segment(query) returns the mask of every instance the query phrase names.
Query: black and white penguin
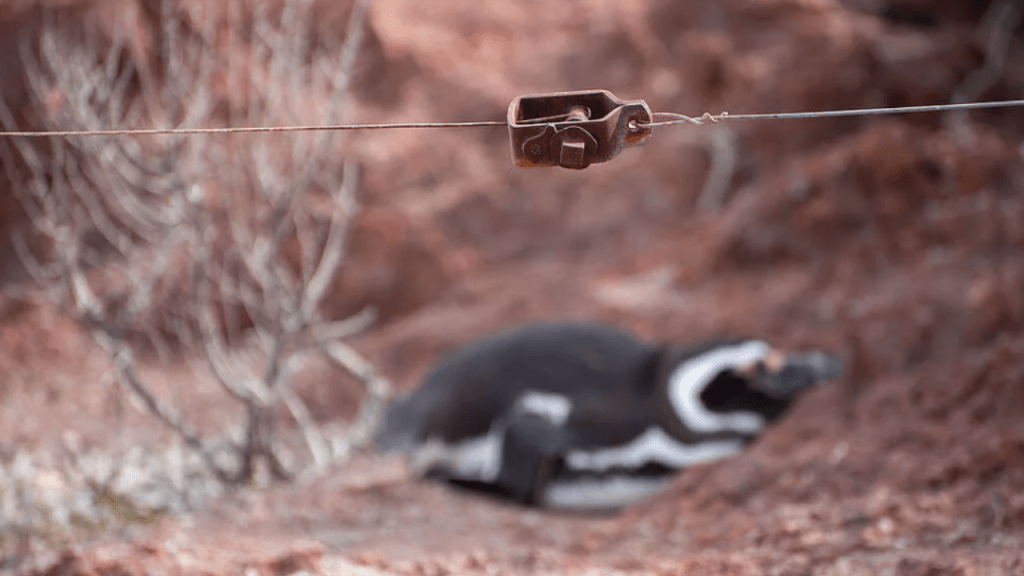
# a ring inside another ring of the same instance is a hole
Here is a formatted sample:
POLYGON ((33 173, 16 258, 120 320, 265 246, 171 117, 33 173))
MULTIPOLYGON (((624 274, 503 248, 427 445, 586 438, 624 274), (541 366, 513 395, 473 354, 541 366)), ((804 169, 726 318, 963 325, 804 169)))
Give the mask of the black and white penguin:
POLYGON ((376 439, 379 452, 405 452, 414 470, 423 475, 499 493, 525 504, 572 510, 614 509, 630 504, 665 488, 680 468, 738 453, 786 411, 798 393, 840 374, 841 362, 826 353, 785 354, 756 339, 736 339, 708 342, 684 348, 651 345, 607 325, 579 323, 548 323, 531 325, 472 342, 442 360, 427 374, 420 388, 390 405, 376 439))

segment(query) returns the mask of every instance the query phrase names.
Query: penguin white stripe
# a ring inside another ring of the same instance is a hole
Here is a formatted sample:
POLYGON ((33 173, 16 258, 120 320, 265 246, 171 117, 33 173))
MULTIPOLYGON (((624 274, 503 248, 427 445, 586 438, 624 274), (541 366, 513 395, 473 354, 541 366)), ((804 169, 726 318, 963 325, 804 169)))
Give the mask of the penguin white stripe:
POLYGON ((608 478, 560 480, 552 482, 547 488, 544 498, 544 505, 558 509, 583 511, 616 508, 630 505, 661 491, 671 483, 673 477, 649 478, 642 478, 620 475, 608 478))
POLYGON ((553 393, 529 390, 517 401, 517 407, 523 411, 541 416, 555 426, 563 426, 568 419, 571 413, 573 405, 570 399, 563 395, 553 393))
POLYGON ((487 435, 481 436, 450 444, 436 438, 431 438, 416 448, 411 455, 410 462, 413 469, 421 473, 431 470, 441 470, 452 478, 464 480, 494 481, 501 466, 502 431, 492 429, 487 435))
POLYGON ((684 444, 675 439, 658 426, 653 426, 644 433, 628 443, 609 448, 593 450, 573 450, 566 455, 565 464, 574 471, 603 472, 616 467, 637 469, 649 463, 658 463, 671 468, 681 468, 695 463, 717 459, 736 454, 743 448, 744 442, 739 439, 729 439, 710 441, 693 444, 684 444))
POLYGON ((763 359, 771 349, 766 343, 759 341, 750 341, 734 346, 717 348, 684 362, 671 374, 668 386, 669 399, 680 421, 689 429, 698 433, 711 433, 725 431, 754 434, 760 431, 766 424, 764 417, 753 412, 716 413, 708 410, 700 400, 701 393, 722 371, 742 367, 763 359))

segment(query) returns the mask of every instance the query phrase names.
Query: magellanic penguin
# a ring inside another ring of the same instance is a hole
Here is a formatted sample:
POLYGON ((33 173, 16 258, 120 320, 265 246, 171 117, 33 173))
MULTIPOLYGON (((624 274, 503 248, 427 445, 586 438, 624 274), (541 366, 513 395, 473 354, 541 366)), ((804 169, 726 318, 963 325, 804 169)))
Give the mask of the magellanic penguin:
POLYGON ((580 323, 545 323, 530 325, 470 343, 436 364, 416 391, 395 401, 388 409, 376 438, 378 452, 404 451, 413 469, 422 475, 498 493, 525 504, 572 510, 607 510, 629 505, 664 488, 680 468, 738 453, 785 412, 799 392, 839 375, 842 363, 834 356, 820 352, 785 354, 756 339, 730 339, 679 348, 651 345, 607 325, 580 323))

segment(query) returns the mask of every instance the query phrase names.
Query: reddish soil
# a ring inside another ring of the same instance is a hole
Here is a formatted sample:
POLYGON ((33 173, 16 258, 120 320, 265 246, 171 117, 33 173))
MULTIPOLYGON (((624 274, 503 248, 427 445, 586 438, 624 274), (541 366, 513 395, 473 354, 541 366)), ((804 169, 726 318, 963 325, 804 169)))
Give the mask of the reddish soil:
MULTIPOLYGON (((229 574, 247 567, 268 575, 319 569, 325 573, 478 574, 979 575, 1024 573, 1024 195, 1024 116, 1018 108, 956 116, 928 114, 862 119, 727 122, 714 128, 658 128, 648 145, 582 171, 512 168, 504 129, 366 133, 350 137, 351 156, 363 164, 362 200, 366 205, 338 313, 365 301, 381 307, 384 320, 354 343, 401 388, 411 388, 437 355, 474 336, 534 319, 583 318, 612 321, 649 338, 684 341, 720 334, 756 334, 788 347, 815 345, 844 355, 849 369, 840 383, 807 395, 781 424, 741 457, 687 470, 666 494, 614 516, 569 516, 519 508, 406 478, 399 464, 364 456, 315 483, 226 496, 191 517, 167 518, 154 527, 73 547, 48 574, 229 574), (733 142, 734 165, 721 201, 700 192, 715 165, 714 138, 733 142)), ((522 93, 603 87, 624 98, 643 98, 657 111, 765 112, 942 103, 991 57, 983 16, 988 2, 831 0, 429 1, 377 0, 363 66, 350 119, 369 121, 503 119, 508 100, 522 93)), ((93 430, 100 439, 111 402, 76 388, 102 372, 73 328, 50 313, 0 300, 2 443, 34 444, 58 437, 65 428, 93 430)), ((1005 67, 974 97, 984 100, 1020 98, 1024 91, 1024 27, 1011 33, 1005 67)), ((320 417, 351 413, 348 395, 328 392, 337 382, 313 382, 320 417)), ((215 411, 199 414, 215 427, 215 411)))

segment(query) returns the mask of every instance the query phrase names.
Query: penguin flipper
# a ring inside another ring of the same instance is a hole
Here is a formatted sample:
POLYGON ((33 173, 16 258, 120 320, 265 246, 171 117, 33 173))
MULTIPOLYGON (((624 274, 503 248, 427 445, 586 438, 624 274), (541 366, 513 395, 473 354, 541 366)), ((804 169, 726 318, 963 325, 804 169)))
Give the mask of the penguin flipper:
POLYGON ((508 423, 503 437, 500 469, 494 483, 514 500, 528 505, 541 504, 548 484, 557 472, 567 448, 566 430, 542 415, 526 412, 512 414, 508 423))

